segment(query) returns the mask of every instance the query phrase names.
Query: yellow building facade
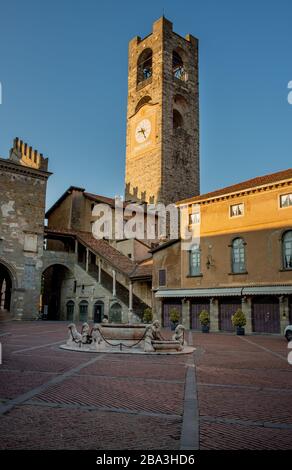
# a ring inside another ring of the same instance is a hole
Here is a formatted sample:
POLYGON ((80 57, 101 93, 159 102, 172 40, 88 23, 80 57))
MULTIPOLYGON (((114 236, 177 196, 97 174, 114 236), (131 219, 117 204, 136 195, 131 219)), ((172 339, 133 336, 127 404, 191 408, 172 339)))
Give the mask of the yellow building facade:
POLYGON ((156 291, 155 295, 157 310, 164 324, 168 323, 168 313, 173 304, 181 311, 182 319, 187 327, 199 328, 199 312, 207 309, 210 313, 212 331, 232 331, 231 315, 238 309, 242 309, 247 319, 246 332, 269 333, 280 333, 287 324, 292 322, 292 169, 257 178, 226 188, 179 202, 178 207, 188 206, 188 229, 193 235, 193 241, 186 248, 183 242, 173 242, 160 247, 153 251, 154 268, 153 277, 153 287, 156 291), (160 278, 165 280, 164 285, 160 285, 160 278))

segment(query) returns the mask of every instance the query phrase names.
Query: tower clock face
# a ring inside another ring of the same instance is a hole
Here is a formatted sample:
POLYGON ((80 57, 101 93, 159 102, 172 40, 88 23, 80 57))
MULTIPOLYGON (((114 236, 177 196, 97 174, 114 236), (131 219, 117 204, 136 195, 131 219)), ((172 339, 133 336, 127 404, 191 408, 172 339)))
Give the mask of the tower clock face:
POLYGON ((140 121, 136 127, 135 134, 135 138, 138 143, 142 143, 146 141, 149 137, 151 132, 151 123, 149 119, 144 119, 140 121))

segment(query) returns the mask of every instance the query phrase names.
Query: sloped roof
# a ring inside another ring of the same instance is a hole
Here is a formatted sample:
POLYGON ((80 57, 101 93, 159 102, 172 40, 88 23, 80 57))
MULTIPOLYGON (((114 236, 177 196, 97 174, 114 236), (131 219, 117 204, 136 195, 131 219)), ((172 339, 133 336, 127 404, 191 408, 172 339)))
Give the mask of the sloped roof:
POLYGON ((108 197, 91 193, 85 192, 83 193, 85 197, 95 202, 99 202, 102 203, 107 204, 114 207, 115 203, 115 199, 113 198, 108 197))
POLYGON ((151 258, 144 261, 137 265, 134 271, 132 272, 130 277, 133 279, 148 278, 150 279, 152 276, 153 259, 151 258))
POLYGON ((68 236, 72 236, 88 247, 91 251, 102 257, 106 261, 119 271, 125 274, 129 277, 139 278, 146 277, 150 277, 152 274, 152 268, 150 264, 146 267, 146 263, 137 264, 125 255, 120 252, 107 241, 103 239, 95 239, 92 234, 88 232, 77 231, 60 228, 60 229, 45 227, 45 233, 68 236))
POLYGON ((221 196, 239 192, 246 190, 268 185, 283 181, 292 178, 292 168, 282 171, 253 178, 233 185, 200 195, 190 198, 182 200, 177 202, 177 204, 183 204, 203 201, 203 200, 216 198, 221 196))

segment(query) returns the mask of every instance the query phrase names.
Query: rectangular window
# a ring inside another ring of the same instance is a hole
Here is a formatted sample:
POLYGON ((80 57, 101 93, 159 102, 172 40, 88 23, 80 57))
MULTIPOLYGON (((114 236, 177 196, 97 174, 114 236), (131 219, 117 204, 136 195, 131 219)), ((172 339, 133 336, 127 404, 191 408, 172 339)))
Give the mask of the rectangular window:
POLYGON ((196 213, 189 214, 189 225, 198 224, 200 223, 200 212, 196 212, 196 213))
POLYGON ((230 207, 230 217, 236 217, 244 215, 244 204, 242 203, 238 204, 232 205, 230 207))
POLYGON ((200 275, 201 273, 201 255, 200 248, 198 245, 194 245, 191 249, 189 254, 189 258, 190 274, 192 276, 200 275))
POLYGON ((159 286, 166 286, 166 270, 164 269, 160 269, 159 272, 159 286))
POLYGON ((280 207, 282 208, 292 206, 292 193, 288 193, 290 194, 280 195, 280 207))

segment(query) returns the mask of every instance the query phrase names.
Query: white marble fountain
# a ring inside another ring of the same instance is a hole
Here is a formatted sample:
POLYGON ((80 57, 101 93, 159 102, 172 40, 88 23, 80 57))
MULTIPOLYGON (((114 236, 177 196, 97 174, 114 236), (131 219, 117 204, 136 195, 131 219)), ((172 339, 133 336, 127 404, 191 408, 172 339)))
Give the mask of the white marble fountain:
POLYGON ((194 348, 187 345, 185 338, 185 329, 183 325, 177 326, 171 340, 164 340, 160 331, 160 324, 157 320, 150 324, 141 324, 143 323, 130 324, 106 323, 94 324, 91 329, 87 322, 82 325, 81 332, 78 331, 74 323, 68 324, 68 341, 59 347, 63 349, 84 352, 88 352, 146 354, 186 354, 194 352, 194 348))

